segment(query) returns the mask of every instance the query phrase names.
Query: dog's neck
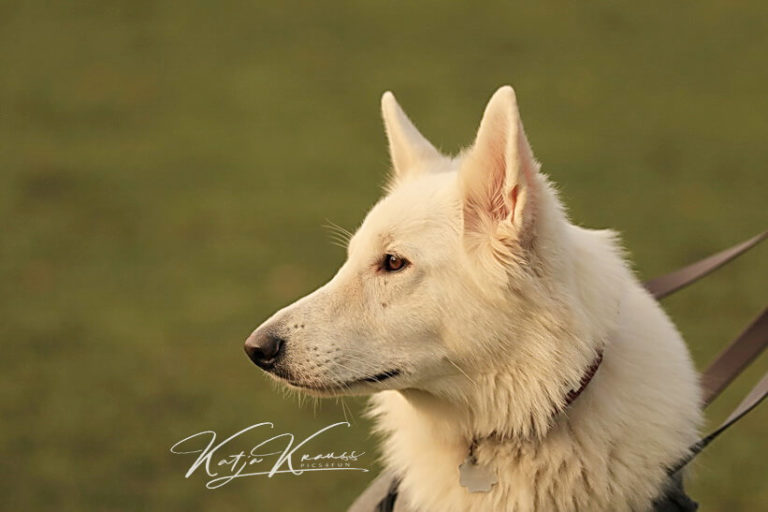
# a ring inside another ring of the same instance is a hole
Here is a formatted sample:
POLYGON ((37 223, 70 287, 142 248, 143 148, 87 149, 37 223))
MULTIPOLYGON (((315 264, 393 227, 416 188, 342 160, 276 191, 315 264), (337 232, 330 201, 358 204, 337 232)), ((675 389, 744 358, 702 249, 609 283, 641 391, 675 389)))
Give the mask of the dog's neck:
MULTIPOLYGON (((603 350, 601 349, 591 364, 584 372, 579 382, 579 386, 568 391, 564 398, 563 406, 559 409, 555 409, 551 412, 553 417, 563 413, 586 389, 592 381, 600 366, 603 360, 603 350)), ((485 439, 492 438, 503 441, 504 436, 500 436, 495 431, 488 436, 484 437, 475 437, 471 440, 469 457, 473 456, 473 450, 477 447, 478 443, 485 439)))
MULTIPOLYGON (((402 390, 402 394, 415 409, 423 412, 422 417, 433 423, 432 427, 436 435, 440 438, 469 446, 475 441, 491 438, 498 441, 510 441, 533 442, 542 440, 561 414, 583 394, 593 381, 603 360, 602 343, 596 351, 589 351, 589 359, 584 358, 574 376, 567 375, 563 369, 555 381, 524 379, 522 370, 527 364, 513 365, 504 373, 489 373, 472 377, 473 386, 463 388, 468 390, 467 394, 460 396, 438 396, 434 393, 417 390, 402 390), (502 410, 498 404, 516 404, 502 410), (508 382, 519 383, 509 387, 508 382), (501 396, 506 393, 510 396, 501 396)), ((443 389, 457 390, 462 387, 448 384, 443 389)), ((563 357, 576 357, 572 354, 563 357)), ((464 376, 455 378, 471 378, 464 376)))

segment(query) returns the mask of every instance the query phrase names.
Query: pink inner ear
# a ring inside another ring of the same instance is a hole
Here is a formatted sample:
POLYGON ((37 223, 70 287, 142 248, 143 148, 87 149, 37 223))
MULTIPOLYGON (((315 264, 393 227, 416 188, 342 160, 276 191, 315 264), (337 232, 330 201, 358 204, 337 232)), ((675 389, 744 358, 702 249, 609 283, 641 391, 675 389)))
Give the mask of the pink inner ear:
POLYGON ((510 221, 514 223, 515 219, 515 213, 516 207, 519 191, 519 185, 515 185, 512 190, 510 194, 511 198, 511 217, 510 221))

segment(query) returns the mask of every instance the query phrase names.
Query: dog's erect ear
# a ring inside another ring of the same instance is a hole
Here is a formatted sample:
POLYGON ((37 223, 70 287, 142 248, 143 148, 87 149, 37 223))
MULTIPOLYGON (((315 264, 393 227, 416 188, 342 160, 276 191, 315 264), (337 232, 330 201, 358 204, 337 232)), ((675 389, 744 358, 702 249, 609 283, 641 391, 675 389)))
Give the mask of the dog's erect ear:
POLYGON ((537 176, 539 165, 535 160, 521 122, 514 90, 509 86, 504 86, 495 93, 488 103, 474 144, 464 158, 460 172, 460 177, 464 202, 463 206, 465 231, 477 235, 501 236, 506 239, 513 238, 519 243, 524 245, 532 235, 538 181, 537 176))
POLYGON ((423 171, 428 162, 441 158, 441 154, 433 146, 416 128, 398 104, 393 94, 388 91, 383 94, 381 101, 382 114, 388 139, 390 153, 396 179, 423 171))

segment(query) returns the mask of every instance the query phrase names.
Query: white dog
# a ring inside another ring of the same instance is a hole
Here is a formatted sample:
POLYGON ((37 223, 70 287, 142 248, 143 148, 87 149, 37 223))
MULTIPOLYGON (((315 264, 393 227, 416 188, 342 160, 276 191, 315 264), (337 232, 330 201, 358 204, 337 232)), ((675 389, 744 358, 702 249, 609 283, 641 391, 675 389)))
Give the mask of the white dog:
POLYGON ((384 437, 385 466, 401 479, 399 502, 417 511, 648 511, 668 483, 667 469, 683 458, 696 440, 701 416, 698 379, 681 336, 657 303, 632 274, 613 232, 589 230, 571 224, 552 186, 540 171, 525 135, 512 87, 503 87, 494 94, 485 111, 474 145, 453 159, 439 153, 411 123, 390 93, 383 94, 382 107, 394 171, 387 194, 370 212, 348 246, 348 259, 329 283, 272 316, 246 340, 246 350, 253 361, 285 384, 321 396, 374 393, 372 412, 384 437))

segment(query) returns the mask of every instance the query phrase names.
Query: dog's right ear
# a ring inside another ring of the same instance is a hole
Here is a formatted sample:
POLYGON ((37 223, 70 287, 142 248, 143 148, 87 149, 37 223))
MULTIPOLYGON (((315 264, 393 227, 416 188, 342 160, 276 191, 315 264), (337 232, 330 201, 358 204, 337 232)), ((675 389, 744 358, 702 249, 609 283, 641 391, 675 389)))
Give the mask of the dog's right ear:
POLYGON ((499 255, 504 252, 498 244, 524 246, 530 242, 534 233, 534 221, 537 215, 537 204, 541 199, 541 191, 538 176, 539 165, 534 158, 523 128, 514 91, 511 87, 506 86, 499 89, 489 101, 482 119, 475 143, 465 156, 460 173, 460 181, 464 198, 464 228, 474 245, 488 241, 495 245, 494 252, 499 255))
POLYGON ((405 177, 415 175, 426 169, 427 164, 443 157, 426 138, 416 128, 404 112, 391 92, 387 91, 383 95, 381 101, 382 114, 389 145, 389 149, 394 173, 393 180, 400 180, 405 177))

